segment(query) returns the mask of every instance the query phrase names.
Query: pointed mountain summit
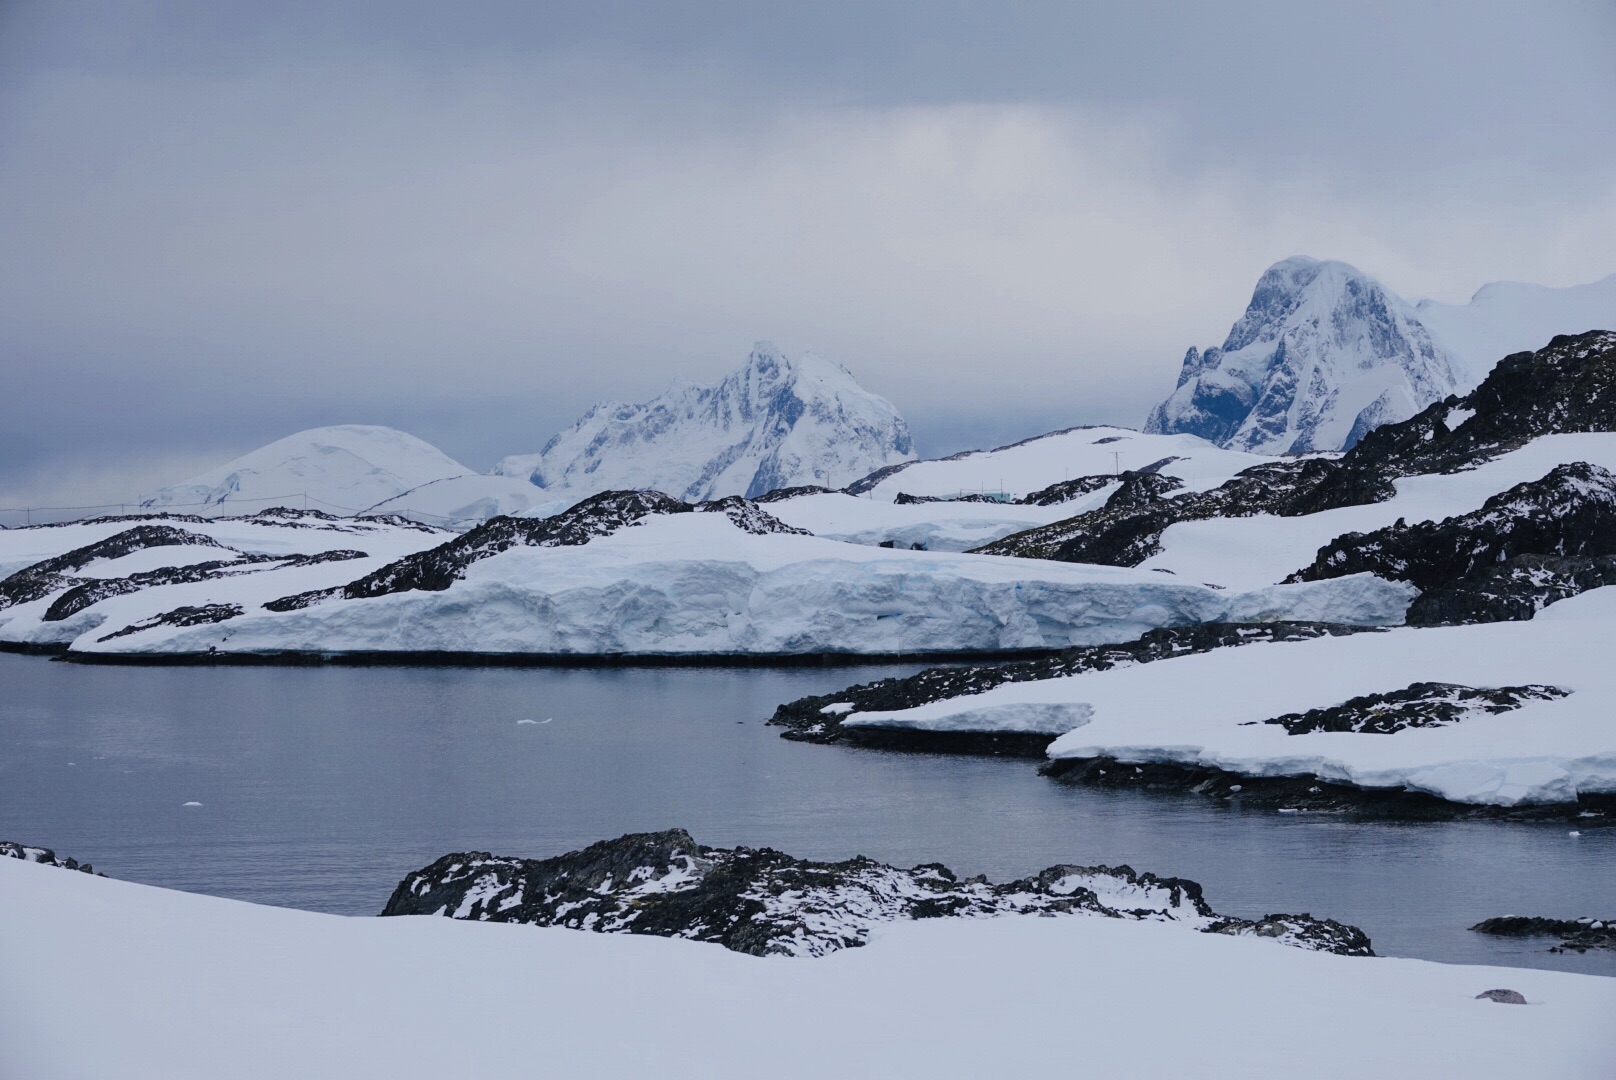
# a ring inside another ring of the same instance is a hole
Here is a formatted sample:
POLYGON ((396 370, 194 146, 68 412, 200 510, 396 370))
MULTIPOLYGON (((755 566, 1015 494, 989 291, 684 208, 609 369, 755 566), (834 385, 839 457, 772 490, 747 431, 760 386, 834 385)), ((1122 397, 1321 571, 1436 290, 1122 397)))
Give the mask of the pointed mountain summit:
POLYGON ((777 488, 808 484, 840 487, 886 465, 912 460, 914 454, 908 425, 889 402, 862 389, 844 367, 811 353, 793 360, 765 341, 756 344, 745 364, 711 387, 678 380, 661 396, 640 404, 605 403, 594 406, 574 426, 552 438, 539 454, 507 457, 494 468, 497 474, 525 478, 546 491, 580 497, 611 489, 655 489, 686 500, 708 500, 733 495, 752 497, 777 488))
POLYGON ((1227 448, 1259 453, 1295 453, 1347 449, 1373 427, 1409 417, 1459 388, 1464 376, 1449 353, 1433 339, 1412 306, 1372 278, 1344 263, 1294 257, 1271 266, 1260 278, 1247 309, 1221 347, 1187 351, 1175 392, 1149 415, 1146 432, 1196 434, 1227 448))

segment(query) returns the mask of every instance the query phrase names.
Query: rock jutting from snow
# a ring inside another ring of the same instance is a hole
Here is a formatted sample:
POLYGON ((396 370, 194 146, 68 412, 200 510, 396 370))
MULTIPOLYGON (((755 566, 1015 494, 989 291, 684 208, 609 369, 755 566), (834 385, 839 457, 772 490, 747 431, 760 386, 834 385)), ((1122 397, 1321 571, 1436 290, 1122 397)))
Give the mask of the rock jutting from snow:
POLYGON ((96 874, 91 864, 79 862, 71 857, 60 857, 52 849, 9 841, 0 841, 0 858, 13 858, 28 862, 32 862, 90 874, 96 874))
POLYGON ((1470 927, 1472 931, 1493 936, 1520 938, 1554 937, 1560 939, 1559 943, 1551 948, 1551 952, 1585 952, 1591 949, 1616 950, 1616 920, 1600 919, 1585 917, 1577 919, 1559 919, 1516 916, 1512 915, 1487 919, 1470 927))
POLYGON ((732 495, 752 498, 780 488, 805 485, 842 486, 886 465, 907 461, 915 455, 907 424, 888 401, 862 389, 842 366, 811 353, 792 360, 766 341, 756 344, 746 363, 715 386, 699 386, 680 380, 661 396, 640 404, 605 403, 594 406, 571 428, 553 437, 538 454, 507 457, 494 468, 497 474, 530 479, 538 488, 579 498, 608 489, 655 489, 688 501, 705 501, 732 495))
POLYGON ((1271 718, 1262 723, 1283 726, 1291 736, 1320 732, 1350 732, 1388 735, 1410 728, 1439 726, 1458 723, 1472 715, 1495 714, 1516 710, 1526 701, 1551 700, 1566 696, 1568 691, 1548 685, 1533 685, 1481 688, 1434 682, 1417 682, 1401 690, 1355 697, 1339 705, 1271 718))
POLYGON ((718 849, 699 845, 684 830, 631 834, 549 859, 527 860, 473 852, 448 855, 399 882, 382 915, 424 915, 713 941, 731 950, 756 955, 818 956, 863 944, 878 924, 910 919, 1028 914, 1070 914, 1179 923, 1199 932, 1266 937, 1304 949, 1356 956, 1373 956, 1369 939, 1358 928, 1308 915, 1271 915, 1257 921, 1217 915, 1205 901, 1198 883, 1118 867, 1057 865, 1028 878, 995 885, 980 877, 961 879, 939 863, 905 870, 862 857, 832 863, 801 860, 769 848, 718 849))
POLYGON ((1372 628, 1334 624, 1284 622, 1260 624, 1209 623, 1153 629, 1132 642, 1068 649, 1049 656, 1007 663, 932 668, 905 678, 889 678, 827 694, 810 696, 780 705, 767 723, 785 728, 783 739, 824 744, 844 742, 873 747, 1041 758, 1055 734, 1007 732, 939 732, 845 724, 846 718, 858 712, 881 712, 911 708, 936 701, 978 694, 1002 684, 1052 679, 1260 642, 1304 640, 1322 636, 1374 632, 1372 628))
MULTIPOLYGON (((1132 566, 1161 551, 1161 536, 1171 524, 1222 517, 1301 516, 1338 508, 1382 502, 1395 496, 1398 477, 1466 470, 1545 435, 1616 430, 1616 331, 1596 331, 1572 337, 1557 337, 1541 350, 1505 357, 1470 395, 1437 401, 1415 416, 1371 431, 1340 459, 1306 458, 1251 467, 1213 490, 1180 494, 1138 477, 1125 476, 1123 485, 1102 508, 1008 536, 974 550, 988 554, 1132 566)), ((1563 475, 1564 489, 1526 494, 1540 499, 1595 497, 1600 478, 1591 471, 1587 477, 1563 475)), ((1540 549, 1516 546, 1519 552, 1566 554, 1551 544, 1540 549)), ((1561 527, 1547 520, 1539 527, 1550 532, 1561 527)), ((1511 527, 1531 531, 1530 523, 1511 527)), ((1555 509, 1546 501, 1539 511, 1555 509)))
POLYGON ((1425 590, 1409 607, 1404 622, 1412 626, 1454 625, 1531 619, 1545 607, 1594 588, 1616 585, 1616 556, 1576 557, 1529 554, 1517 556, 1425 590))

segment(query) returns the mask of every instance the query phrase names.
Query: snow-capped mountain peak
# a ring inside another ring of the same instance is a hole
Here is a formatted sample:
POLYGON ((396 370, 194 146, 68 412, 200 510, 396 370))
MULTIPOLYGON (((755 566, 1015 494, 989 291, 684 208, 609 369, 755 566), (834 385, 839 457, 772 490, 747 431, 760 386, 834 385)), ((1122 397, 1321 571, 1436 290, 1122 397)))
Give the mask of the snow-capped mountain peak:
POLYGON ((246 514, 282 502, 296 506, 306 498, 310 508, 339 513, 361 511, 418 486, 473 472, 425 441, 401 431, 379 425, 339 425, 302 431, 275 441, 187 481, 165 487, 141 504, 146 507, 186 509, 204 513, 212 506, 246 514))
POLYGON ((746 362, 713 387, 677 380, 659 397, 640 404, 610 402, 594 405, 573 427, 553 437, 538 454, 504 458, 494 472, 527 478, 543 489, 581 497, 609 489, 653 488, 687 500, 706 500, 733 495, 754 496, 779 487, 813 483, 838 487, 883 466, 913 458, 912 442, 906 423, 889 402, 862 389, 843 366, 811 353, 792 359, 768 341, 755 344, 746 362))
POLYGON ((1229 448, 1264 454, 1344 449, 1378 424, 1404 419, 1457 389, 1461 380, 1451 356, 1435 342, 1410 305, 1369 276, 1346 263, 1297 256, 1275 264, 1260 277, 1247 308, 1222 345, 1186 353, 1175 392, 1150 414, 1147 432, 1196 434, 1229 448))

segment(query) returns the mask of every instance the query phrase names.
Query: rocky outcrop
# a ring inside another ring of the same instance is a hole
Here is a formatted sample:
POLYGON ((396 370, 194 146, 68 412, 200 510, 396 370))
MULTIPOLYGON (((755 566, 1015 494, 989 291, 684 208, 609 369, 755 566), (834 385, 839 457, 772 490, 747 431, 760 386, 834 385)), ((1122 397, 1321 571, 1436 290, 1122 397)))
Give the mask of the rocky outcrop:
POLYGON ((238 617, 244 613, 242 605, 230 603, 215 603, 195 606, 183 606, 131 624, 98 639, 103 642, 130 635, 161 626, 186 627, 221 622, 238 617))
POLYGON ((1559 943, 1547 950, 1554 953, 1571 952, 1583 953, 1591 949, 1616 950, 1616 919, 1608 920, 1585 917, 1573 920, 1512 916, 1487 919, 1469 928, 1473 931, 1489 935, 1514 938, 1560 938, 1559 943))
POLYGON ((1401 690, 1355 697, 1339 705, 1279 716, 1261 722, 1284 727, 1290 736, 1322 732, 1343 732, 1391 734, 1410 728, 1444 726, 1458 723, 1471 716, 1505 713, 1519 708, 1528 701, 1552 700, 1565 697, 1569 692, 1554 686, 1536 684, 1490 688, 1478 688, 1438 682, 1416 682, 1401 690))
POLYGON ((983 692, 1003 684, 1056 678, 1259 642, 1288 641, 1374 631, 1369 628, 1322 623, 1204 624, 1154 629, 1128 643, 1067 649, 1046 657, 1009 663, 933 668, 903 679, 892 678, 855 686, 833 693, 806 697, 779 706, 768 723, 787 728, 781 735, 790 740, 820 743, 852 742, 860 745, 1014 756, 1042 757, 1053 735, 934 732, 843 725, 851 712, 893 711, 983 692))
POLYGON ((559 514, 542 518, 496 517, 432 549, 404 557, 342 587, 310 591, 265 603, 265 609, 290 612, 332 598, 362 599, 414 590, 445 591, 474 563, 515 547, 554 547, 579 546, 632 525, 649 516, 693 512, 722 513, 740 529, 756 534, 783 533, 806 535, 807 531, 786 525, 749 500, 734 496, 702 504, 689 504, 657 491, 608 491, 591 497, 559 514))
POLYGON ((147 548, 174 546, 205 547, 235 552, 210 537, 171 526, 146 524, 128 529, 96 542, 79 547, 21 569, 0 582, 0 609, 37 600, 78 583, 71 573, 99 560, 113 560, 147 548))
POLYGON ((1313 564, 1290 575, 1286 582, 1312 581, 1366 572, 1392 579, 1409 581, 1423 590, 1439 587, 1522 555, 1599 556, 1616 554, 1616 477, 1601 467, 1578 462, 1558 466, 1539 480, 1522 483, 1488 499, 1479 510, 1439 521, 1408 525, 1402 522, 1373 532, 1343 534, 1321 548, 1313 564))
POLYGON ((1026 505, 1047 506, 1061 504, 1093 493, 1119 481, 1118 475, 1098 474, 1078 477, 1062 481, 1030 493, 1017 501, 1026 505))
POLYGON ((802 860, 769 848, 716 849, 700 845, 682 829, 632 834, 549 859, 527 860, 474 852, 449 855, 403 878, 381 914, 390 916, 415 914, 682 938, 717 943, 735 951, 757 955, 818 956, 864 943, 876 925, 907 919, 1025 914, 1090 916, 1176 922, 1206 933, 1267 936, 1308 950, 1372 956, 1370 940, 1357 928, 1307 915, 1273 915, 1254 921, 1217 915, 1205 901, 1198 883, 1118 867, 1058 865, 1027 878, 996 885, 981 877, 962 879, 938 863, 902 869, 861 857, 833 863, 802 860))
POLYGON ((1428 589, 1415 599, 1405 615, 1406 625, 1428 626, 1528 620, 1545 607, 1588 590, 1616 584, 1616 556, 1576 557, 1530 554, 1518 556, 1428 589))
POLYGON ((0 841, 0 858, 13 858, 28 862, 34 862, 70 870, 101 876, 105 875, 96 874, 91 864, 79 862, 71 857, 60 857, 52 849, 8 841, 0 841))
MULTIPOLYGON (((1006 537, 977 549, 981 553, 1132 566, 1159 552, 1161 534, 1174 522, 1265 514, 1297 516, 1343 507, 1385 501, 1395 494, 1394 480, 1402 476, 1459 471, 1548 434, 1616 430, 1616 331, 1556 337, 1545 349, 1505 357, 1470 395, 1446 397, 1408 419, 1370 430, 1339 461, 1313 457, 1249 468, 1213 491, 1179 494, 1128 481, 1102 509, 1006 537)), ((1550 547, 1517 547, 1517 551, 1567 555, 1550 547)))
POLYGON ((1104 756, 1088 758, 1065 758, 1044 763, 1039 772, 1063 783, 1106 789, 1147 791, 1208 799, 1243 809, 1290 813, 1339 813, 1353 820, 1436 821, 1467 820, 1556 821, 1603 823, 1616 820, 1616 795, 1580 794, 1575 802, 1505 806, 1451 802, 1432 794, 1400 788, 1360 787, 1308 775, 1252 776, 1201 765, 1184 765, 1167 762, 1133 763, 1104 756))

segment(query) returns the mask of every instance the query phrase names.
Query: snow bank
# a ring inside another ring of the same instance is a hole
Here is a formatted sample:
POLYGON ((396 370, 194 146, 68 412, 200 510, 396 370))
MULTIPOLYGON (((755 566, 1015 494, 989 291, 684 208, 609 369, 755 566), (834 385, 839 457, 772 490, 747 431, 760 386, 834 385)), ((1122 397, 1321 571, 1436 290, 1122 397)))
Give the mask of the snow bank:
POLYGON ((10 1074, 41 1080, 83 1076, 253 1078, 378 1076, 431 1078, 482 1075, 828 1076, 928 1077, 1036 1075, 1079 1066, 1084 1074, 1224 1077, 1507 1076, 1607 1077, 1616 1058, 1616 980, 1555 972, 1338 957, 1251 939, 1198 934, 1173 924, 1082 917, 915 921, 886 927, 868 946, 813 960, 748 957, 706 943, 433 918, 341 918, 163 890, 0 858, 0 904, 13 928, 0 978, 0 1052, 10 1074), (1500 986, 1522 992, 1530 1006, 1501 1006, 1474 996, 1500 986))
POLYGON ((1015 499, 1068 479, 1141 469, 1171 457, 1159 472, 1191 481, 1221 480, 1272 458, 1222 449, 1194 435, 1144 433, 1121 427, 1095 426, 1052 433, 993 450, 968 452, 950 458, 915 462, 893 471, 868 489, 870 497, 890 503, 900 492, 918 496, 946 497, 974 493, 1003 493, 1015 499))
POLYGON ((1616 629, 1616 589, 1601 589, 1561 602, 1528 621, 1426 629, 1406 629, 1295 642, 1257 644, 1058 679, 1003 685, 978 695, 941 701, 906 710, 848 714, 843 725, 900 727, 918 730, 1048 731, 1040 719, 1064 707, 1074 724, 1047 751, 1052 759, 1113 758, 1129 765, 1157 762, 1214 768, 1249 776, 1311 776, 1366 788, 1407 788, 1456 802, 1505 806, 1574 801, 1579 794, 1616 792, 1616 670, 1608 661, 1606 644, 1616 629), (1558 700, 1531 701, 1508 713, 1470 715, 1458 724, 1404 729, 1393 734, 1322 731, 1297 736, 1262 720, 1334 706, 1355 697, 1404 689, 1414 682, 1442 682, 1485 688, 1545 683, 1571 692, 1558 700), (1029 726, 1017 729, 1010 722, 1024 717, 1029 726))
POLYGON ((1157 626, 1245 617, 1296 618, 1295 612, 1329 611, 1340 622, 1397 623, 1415 593, 1411 587, 1363 575, 1238 594, 1135 569, 865 547, 810 536, 744 533, 719 513, 657 516, 577 547, 513 548, 475 563, 447 591, 398 593, 369 599, 333 600, 290 612, 260 612, 212 625, 160 628, 107 641, 79 639, 74 647, 82 651, 144 653, 401 651, 518 653, 557 655, 891 654, 1038 649, 1126 640, 1157 626))
POLYGON ((1070 502, 1051 506, 974 502, 932 502, 899 505, 893 502, 832 492, 801 496, 768 504, 767 510, 779 520, 828 539, 873 546, 888 543, 905 550, 919 543, 925 550, 963 552, 1013 533, 1051 523, 1102 505, 1115 485, 1070 502))

